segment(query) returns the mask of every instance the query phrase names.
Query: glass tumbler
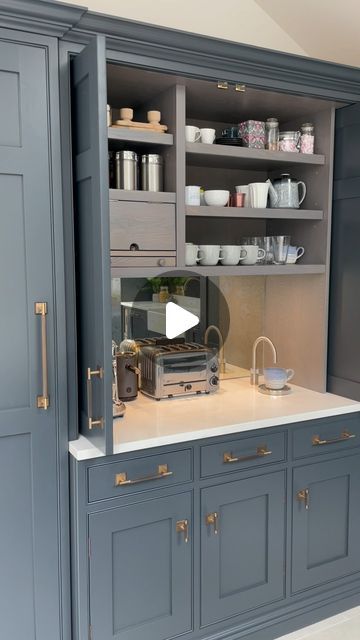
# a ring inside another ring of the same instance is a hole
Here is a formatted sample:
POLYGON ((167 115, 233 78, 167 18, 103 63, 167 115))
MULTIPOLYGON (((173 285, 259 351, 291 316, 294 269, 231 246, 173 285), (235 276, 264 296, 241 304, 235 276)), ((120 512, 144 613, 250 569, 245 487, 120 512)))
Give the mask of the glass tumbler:
POLYGON ((284 264, 286 263, 288 251, 290 243, 290 236, 272 236, 272 242, 274 258, 274 264, 284 264))
POLYGON ((268 264, 273 264, 274 262, 273 236, 266 236, 261 239, 262 241, 261 247, 265 250, 265 256, 263 260, 263 263, 268 264))

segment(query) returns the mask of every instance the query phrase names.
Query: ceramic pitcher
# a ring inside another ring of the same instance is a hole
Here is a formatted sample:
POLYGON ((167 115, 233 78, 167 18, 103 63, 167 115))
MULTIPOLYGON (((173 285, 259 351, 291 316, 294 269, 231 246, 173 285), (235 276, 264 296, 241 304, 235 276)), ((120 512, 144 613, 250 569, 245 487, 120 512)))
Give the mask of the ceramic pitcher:
POLYGON ((306 194, 306 186, 304 182, 295 180, 288 174, 282 174, 280 178, 273 181, 273 183, 268 179, 269 186, 270 206, 272 208, 293 208, 297 210, 305 198, 306 194), (301 187, 301 196, 299 196, 299 190, 301 187))

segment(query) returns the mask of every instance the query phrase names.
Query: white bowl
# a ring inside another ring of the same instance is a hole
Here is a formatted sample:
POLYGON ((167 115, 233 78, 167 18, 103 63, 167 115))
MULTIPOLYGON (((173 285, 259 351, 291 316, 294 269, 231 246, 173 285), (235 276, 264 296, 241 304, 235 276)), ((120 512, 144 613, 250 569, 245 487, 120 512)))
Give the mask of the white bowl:
POLYGON ((224 206, 228 204, 230 193, 228 190, 209 190, 204 192, 204 197, 206 205, 211 206, 224 206))

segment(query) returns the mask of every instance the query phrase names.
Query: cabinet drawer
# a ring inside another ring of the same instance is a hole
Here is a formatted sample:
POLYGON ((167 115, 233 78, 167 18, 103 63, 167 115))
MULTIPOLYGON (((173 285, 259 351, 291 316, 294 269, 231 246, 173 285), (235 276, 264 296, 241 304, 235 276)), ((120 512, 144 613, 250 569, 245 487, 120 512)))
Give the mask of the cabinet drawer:
POLYGON ((137 245, 138 250, 143 251, 160 250, 175 250, 175 205, 171 204, 159 204, 135 202, 130 202, 110 201, 110 242, 111 250, 125 251, 130 250, 131 245, 137 245))
POLYGON ((206 445, 201 448, 201 477, 205 477, 232 472, 282 461, 285 459, 285 433, 272 434, 238 438, 234 440, 212 445, 206 445))
POLYGON ((160 256, 159 251, 120 251, 114 252, 111 252, 111 267, 113 268, 137 266, 145 266, 143 267, 151 266, 168 267, 176 265, 176 257, 175 252, 168 252, 162 251, 160 256))
POLYGON ((297 425, 293 426, 292 440, 293 446, 293 456, 295 459, 351 449, 360 445, 360 414, 356 413, 346 415, 303 423, 303 426, 297 425))
POLYGON ((125 460, 88 468, 88 496, 89 502, 126 495, 152 489, 160 489, 166 486, 177 484, 192 480, 192 453, 190 449, 181 451, 149 456, 137 459, 125 460))

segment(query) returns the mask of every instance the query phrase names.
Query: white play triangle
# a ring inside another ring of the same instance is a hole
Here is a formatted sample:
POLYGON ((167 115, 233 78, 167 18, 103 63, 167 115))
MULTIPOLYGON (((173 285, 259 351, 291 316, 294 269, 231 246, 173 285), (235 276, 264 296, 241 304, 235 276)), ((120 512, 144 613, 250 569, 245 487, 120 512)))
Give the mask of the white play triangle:
POLYGON ((166 336, 170 339, 177 337, 198 324, 199 320, 198 316, 184 309, 175 303, 170 302, 166 304, 166 336))

